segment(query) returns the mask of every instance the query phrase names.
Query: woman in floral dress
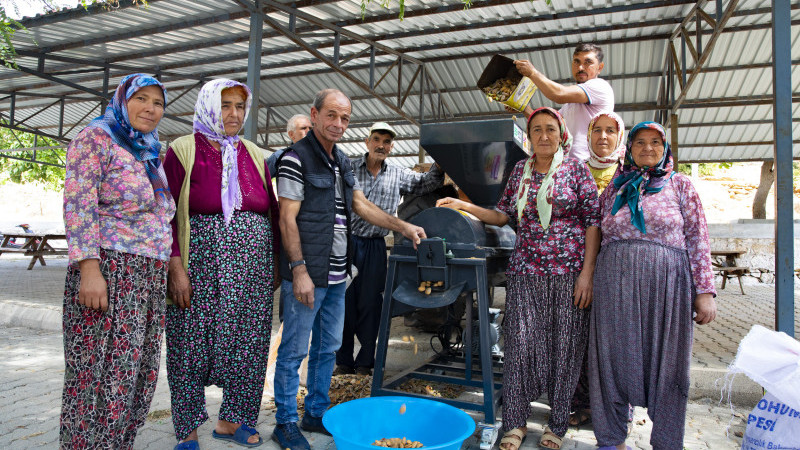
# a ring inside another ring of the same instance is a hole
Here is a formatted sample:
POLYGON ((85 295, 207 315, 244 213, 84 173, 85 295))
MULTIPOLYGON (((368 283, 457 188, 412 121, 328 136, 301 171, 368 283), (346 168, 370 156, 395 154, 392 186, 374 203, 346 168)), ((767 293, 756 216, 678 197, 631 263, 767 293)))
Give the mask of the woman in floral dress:
POLYGON ((559 449, 568 425, 570 403, 579 375, 588 336, 588 307, 592 300, 592 277, 599 244, 599 210, 596 186, 586 165, 574 159, 564 158, 571 145, 571 137, 560 114, 552 108, 538 108, 528 119, 528 134, 533 150, 531 157, 518 163, 511 174, 496 210, 489 210, 452 198, 442 199, 436 204, 470 212, 486 223, 501 226, 507 223, 517 230, 516 243, 509 263, 506 306, 504 322, 503 427, 505 434, 499 446, 505 450, 517 450, 527 434, 526 421, 531 412, 530 403, 547 392, 552 414, 540 440, 541 447, 559 449))
POLYGON ((663 126, 653 122, 641 122, 629 132, 624 167, 600 198, 602 213, 602 246, 594 279, 595 301, 592 310, 589 352, 589 375, 592 416, 598 445, 606 450, 626 448, 628 404, 646 407, 653 422, 650 444, 655 449, 682 449, 683 444, 693 329, 692 320, 700 324, 710 323, 716 316, 715 294, 707 226, 700 199, 688 177, 673 170, 673 159, 663 126))
POLYGON ((178 441, 177 449, 198 449, 197 428, 207 420, 204 391, 207 385, 223 387, 223 399, 213 437, 251 447, 264 442, 255 429, 259 413, 266 372, 271 330, 273 304, 274 256, 279 249, 278 208, 262 149, 238 136, 249 113, 252 96, 246 85, 232 80, 218 79, 205 84, 198 96, 193 123, 194 133, 172 142, 164 161, 167 176, 178 205, 174 223, 174 241, 170 263, 169 291, 170 303, 167 307, 167 366, 171 397, 173 423, 178 441))
POLYGON ((94 448, 131 449, 139 426, 143 425, 154 393, 159 367, 169 254, 172 236, 169 223, 176 209, 158 155, 161 148, 156 128, 164 113, 167 91, 156 79, 142 74, 133 74, 123 78, 103 115, 84 128, 69 145, 67 152, 64 203, 64 216, 70 263, 66 277, 63 316, 64 347, 66 364, 60 428, 60 446, 65 449, 94 448))

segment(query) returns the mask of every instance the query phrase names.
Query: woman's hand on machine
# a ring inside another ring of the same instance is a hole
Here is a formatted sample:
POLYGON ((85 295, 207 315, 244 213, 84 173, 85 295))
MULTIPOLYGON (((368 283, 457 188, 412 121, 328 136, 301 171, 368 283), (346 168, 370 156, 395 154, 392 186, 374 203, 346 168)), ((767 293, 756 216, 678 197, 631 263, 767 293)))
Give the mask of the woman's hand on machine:
POLYGON ((450 197, 446 197, 441 199, 437 200, 435 207, 444 207, 457 210, 464 210, 466 204, 464 201, 450 197))

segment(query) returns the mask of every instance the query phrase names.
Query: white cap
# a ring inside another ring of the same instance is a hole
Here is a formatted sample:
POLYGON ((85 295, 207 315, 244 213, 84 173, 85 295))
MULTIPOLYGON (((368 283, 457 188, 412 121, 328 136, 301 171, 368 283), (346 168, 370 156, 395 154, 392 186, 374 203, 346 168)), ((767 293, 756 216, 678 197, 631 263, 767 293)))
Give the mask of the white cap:
POLYGON ((374 131, 384 131, 390 134, 394 140, 397 134, 393 128, 387 123, 383 122, 377 122, 372 125, 369 131, 370 136, 374 131))

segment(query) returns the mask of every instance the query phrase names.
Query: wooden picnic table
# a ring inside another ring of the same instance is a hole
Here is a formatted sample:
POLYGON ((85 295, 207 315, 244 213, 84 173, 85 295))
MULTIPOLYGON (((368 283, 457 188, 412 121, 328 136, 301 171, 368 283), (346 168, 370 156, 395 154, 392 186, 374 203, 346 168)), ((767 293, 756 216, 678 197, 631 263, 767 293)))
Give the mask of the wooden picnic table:
POLYGON ((10 232, 8 233, 3 233, 3 239, 0 245, 0 256, 3 253, 22 253, 26 256, 32 256, 31 261, 26 270, 31 270, 34 266, 37 260, 45 267, 44 256, 59 255, 66 255, 68 252, 66 247, 52 247, 51 241, 66 240, 65 234, 53 233, 40 233, 10 232), (25 242, 19 247, 9 245, 10 239, 21 240, 25 242))
POLYGON ((741 293, 745 295, 743 288, 741 277, 751 272, 748 267, 738 266, 737 259, 748 251, 747 250, 737 249, 731 250, 711 250, 713 270, 722 276, 722 282, 721 289, 725 289, 727 279, 735 277, 738 279, 741 293))

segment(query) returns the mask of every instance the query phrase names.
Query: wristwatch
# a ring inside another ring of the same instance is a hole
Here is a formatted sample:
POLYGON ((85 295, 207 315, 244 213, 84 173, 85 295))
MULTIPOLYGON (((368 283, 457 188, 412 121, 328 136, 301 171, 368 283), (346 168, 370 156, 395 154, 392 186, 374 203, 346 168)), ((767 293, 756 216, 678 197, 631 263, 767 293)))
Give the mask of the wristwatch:
POLYGON ((290 270, 291 270, 298 266, 307 264, 306 263, 305 260, 297 260, 299 261, 290 262, 289 265, 290 270))

